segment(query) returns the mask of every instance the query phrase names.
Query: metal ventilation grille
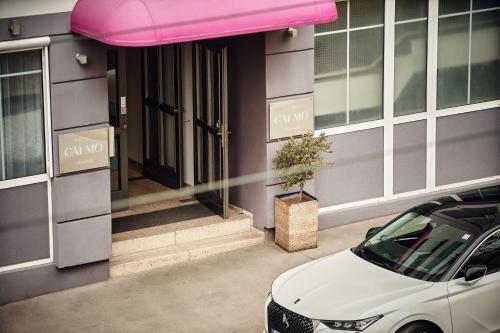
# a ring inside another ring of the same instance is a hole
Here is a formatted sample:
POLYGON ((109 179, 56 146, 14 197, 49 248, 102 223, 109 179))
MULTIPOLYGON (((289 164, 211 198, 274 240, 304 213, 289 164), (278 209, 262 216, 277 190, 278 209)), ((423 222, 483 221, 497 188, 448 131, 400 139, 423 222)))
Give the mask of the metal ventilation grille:
POLYGON ((314 329, 312 320, 308 318, 295 313, 283 307, 272 301, 269 305, 267 310, 268 314, 268 322, 269 332, 273 329, 281 333, 313 333, 314 329), (284 320, 284 315, 286 316, 286 320, 284 320))

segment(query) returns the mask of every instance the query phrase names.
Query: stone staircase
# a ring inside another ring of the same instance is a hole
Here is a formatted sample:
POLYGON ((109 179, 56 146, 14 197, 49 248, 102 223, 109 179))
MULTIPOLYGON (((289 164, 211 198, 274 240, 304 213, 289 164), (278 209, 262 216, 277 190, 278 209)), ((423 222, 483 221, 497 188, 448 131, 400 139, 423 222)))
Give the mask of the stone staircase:
POLYGON ((134 273, 198 259, 262 243, 264 242, 264 233, 253 227, 253 218, 249 212, 232 207, 229 219, 225 220, 218 216, 212 216, 148 228, 113 234, 112 255, 110 262, 110 277, 122 276, 134 273))

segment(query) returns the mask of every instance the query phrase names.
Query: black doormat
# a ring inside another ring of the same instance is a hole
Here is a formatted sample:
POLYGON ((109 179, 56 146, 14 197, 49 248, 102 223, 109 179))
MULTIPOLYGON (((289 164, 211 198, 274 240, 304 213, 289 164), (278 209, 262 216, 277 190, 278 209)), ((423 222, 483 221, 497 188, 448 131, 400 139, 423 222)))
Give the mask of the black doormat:
POLYGON ((196 203, 153 212, 139 214, 116 218, 112 219, 112 233, 117 233, 151 227, 173 223, 188 220, 200 218, 215 215, 214 212, 202 204, 196 203))

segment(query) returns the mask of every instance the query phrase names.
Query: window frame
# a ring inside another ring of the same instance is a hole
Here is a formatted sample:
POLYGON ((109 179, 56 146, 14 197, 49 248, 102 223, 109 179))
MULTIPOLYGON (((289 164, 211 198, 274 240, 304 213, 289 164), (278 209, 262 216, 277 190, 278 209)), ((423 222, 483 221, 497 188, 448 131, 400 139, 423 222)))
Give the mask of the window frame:
MULTIPOLYGON (((377 24, 367 25, 359 27, 351 27, 350 18, 350 0, 340 0, 335 3, 345 2, 347 3, 346 8, 346 27, 342 29, 326 31, 326 32, 313 33, 314 44, 317 37, 346 34, 346 107, 346 124, 342 124, 335 126, 317 130, 315 127, 315 131, 323 131, 346 126, 351 126, 380 121, 384 119, 385 100, 384 97, 385 89, 384 84, 385 74, 385 59, 386 55, 385 44, 385 31, 384 27, 386 24, 385 7, 384 10, 384 22, 377 24), (351 33, 359 31, 365 31, 375 29, 381 28, 384 34, 383 41, 382 64, 382 95, 381 101, 382 111, 381 118, 364 122, 360 122, 350 123, 350 114, 352 110, 350 108, 350 80, 352 67, 350 65, 350 48, 351 40, 350 42, 351 33)), ((316 74, 314 74, 314 81, 316 81, 316 74)))
MULTIPOLYGON (((430 1, 426 0, 428 5, 427 10, 427 16, 418 18, 399 20, 399 22, 396 18, 396 12, 394 7, 394 22, 390 23, 394 25, 393 38, 393 42, 392 53, 389 53, 389 49, 384 51, 388 54, 391 54, 393 57, 393 67, 392 72, 393 78, 392 95, 393 99, 392 101, 393 105, 391 107, 393 111, 392 117, 396 119, 400 117, 408 116, 427 112, 428 85, 427 77, 429 74, 427 69, 428 63, 427 59, 428 55, 426 57, 426 71, 425 90, 424 97, 425 95, 424 109, 423 111, 415 112, 403 115, 396 115, 394 112, 394 106, 396 102, 394 94, 395 88, 396 90, 395 82, 396 68, 395 70, 396 48, 395 40, 396 34, 396 26, 403 26, 415 23, 419 23, 426 22, 427 33, 428 35, 429 25, 429 2, 430 1)), ((426 43, 426 47, 428 47, 428 40, 429 36, 427 35, 426 43)))
POLYGON ((496 108, 500 108, 500 99, 496 100, 441 109, 437 109, 437 74, 438 46, 439 0, 428 0, 427 59, 426 104, 426 111, 418 113, 394 117, 394 88, 395 37, 396 17, 395 12, 397 0, 385 0, 384 17, 384 42, 383 119, 344 125, 322 129, 315 129, 314 133, 316 137, 323 133, 328 136, 332 136, 379 128, 383 129, 384 164, 383 169, 383 196, 354 202, 324 207, 319 208, 319 214, 330 214, 337 211, 365 205, 373 204, 441 191, 500 179, 500 175, 441 186, 436 186, 436 127, 438 118, 496 108), (416 122, 422 120, 426 121, 426 183, 425 188, 394 194, 393 164, 394 160, 394 125, 416 122))
MULTIPOLYGON (((461 278, 463 278, 459 276, 461 271, 466 265, 470 258, 471 258, 478 248, 482 246, 486 241, 492 237, 497 234, 500 234, 500 227, 498 227, 490 231, 490 233, 483 237, 475 246, 471 247, 471 250, 466 254, 458 267, 454 272, 450 280, 456 280, 461 278)), ((500 269, 496 271, 490 273, 486 271, 486 275, 500 273, 500 269)))
MULTIPOLYGON (((342 125, 321 129, 314 129, 315 134, 319 135, 322 131, 328 136, 353 132, 385 126, 385 120, 390 116, 393 125, 401 124, 421 120, 429 120, 430 116, 436 118, 500 107, 500 99, 489 101, 437 109, 437 79, 438 33, 439 18, 469 14, 476 13, 500 10, 500 6, 486 9, 479 9, 456 13, 439 15, 439 0, 428 0, 428 15, 426 20, 428 24, 427 35, 427 67, 426 100, 426 111, 408 115, 394 116, 394 66, 395 28, 396 24, 407 23, 413 21, 423 21, 422 18, 397 22, 395 12, 395 0, 385 0, 384 17, 384 24, 362 27, 361 29, 380 26, 384 26, 384 65, 383 88, 383 118, 366 122, 342 125)), ((314 33, 314 38, 325 35, 333 34, 335 32, 314 33)), ((360 30, 360 28, 341 29, 336 33, 360 30)), ((350 0, 341 0, 340 2, 345 2, 350 0)))
POLYGON ((49 257, 0 267, 0 273, 17 269, 29 267, 53 262, 54 258, 52 215, 52 187, 51 180, 53 179, 52 150, 52 135, 50 95, 49 52, 48 48, 51 41, 49 36, 40 37, 0 42, 0 53, 13 53, 34 50, 40 50, 42 59, 42 85, 44 137, 45 161, 45 172, 39 174, 5 180, 0 180, 0 190, 41 183, 46 183, 47 187, 48 220, 49 240, 49 257))
MULTIPOLYGON (((467 16, 469 25, 468 30, 468 51, 467 74, 467 103, 463 105, 454 106, 450 107, 446 107, 439 109, 436 103, 436 107, 438 113, 443 110, 458 109, 459 110, 464 107, 467 106, 492 103, 500 101, 500 99, 483 102, 475 103, 471 103, 471 84, 472 62, 472 45, 473 23, 472 19, 474 14, 496 11, 500 12, 500 6, 482 9, 474 9, 474 0, 470 0, 469 10, 465 11, 458 12, 439 15, 439 0, 435 0, 438 4, 438 11, 437 16, 438 24, 439 26, 439 19, 444 19, 452 17, 456 17, 467 16)), ((438 66, 436 68, 436 93, 435 91, 436 99, 437 104, 437 76, 438 66)), ((439 37, 437 34, 436 37, 437 43, 439 43, 439 37)), ((436 53, 436 66, 437 66, 437 55, 436 53)), ((496 104, 500 106, 500 103, 496 104)))
POLYGON ((50 99, 49 65, 48 60, 48 46, 50 42, 50 37, 42 37, 40 38, 34 38, 16 41, 0 42, 0 54, 21 52, 33 50, 40 50, 42 59, 42 88, 44 128, 43 130, 44 134, 45 166, 45 172, 39 174, 4 180, 0 180, 0 190, 13 187, 21 186, 49 181, 53 177, 52 156, 52 141, 50 99))

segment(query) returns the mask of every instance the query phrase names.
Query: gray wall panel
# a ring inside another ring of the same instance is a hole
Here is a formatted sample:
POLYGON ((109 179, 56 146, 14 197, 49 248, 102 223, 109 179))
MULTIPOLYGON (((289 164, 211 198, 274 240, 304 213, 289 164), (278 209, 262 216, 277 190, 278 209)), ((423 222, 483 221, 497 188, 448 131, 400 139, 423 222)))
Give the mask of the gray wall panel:
POLYGON ((111 258, 111 214, 91 218, 56 224, 55 227, 55 236, 56 244, 54 253, 56 266, 59 268, 69 267, 107 259, 111 258))
POLYGON ((383 128, 372 129, 337 135, 333 136, 333 154, 326 156, 333 161, 333 165, 325 167, 320 171, 316 184, 316 193, 321 208, 322 207, 363 200, 383 196, 383 128))
POLYGON ((298 28, 298 38, 292 38, 288 33, 288 29, 277 30, 268 32, 265 33, 265 48, 266 54, 280 53, 301 50, 310 49, 314 48, 314 26, 307 26, 298 28))
POLYGON ((14 264, 46 258, 50 257, 49 246, 50 246, 49 235, 48 201, 47 194, 47 183, 39 183, 23 186, 0 190, 0 267, 14 264))
POLYGON ((276 178, 276 174, 274 170, 274 166, 273 161, 272 161, 275 155, 277 150, 282 146, 282 142, 278 141, 273 142, 267 143, 266 147, 267 161, 267 169, 269 173, 269 177, 266 181, 266 185, 271 185, 278 184, 280 181, 276 178))
POLYGON ((95 263, 62 269, 58 269, 52 264, 38 266, 27 269, 17 270, 5 273, 0 273, 0 305, 43 294, 105 280, 109 278, 109 263, 107 260, 95 263))
POLYGON ((500 175, 500 108, 481 111, 479 111, 444 117, 437 119, 436 167, 436 185, 442 185, 483 178, 491 176, 500 175))
POLYGON ((10 18, 0 19, 0 41, 21 39, 62 34, 70 33, 70 18, 71 12, 66 12, 62 13, 58 13, 20 17, 15 18, 21 23, 21 35, 16 37, 11 35, 8 27, 11 20, 10 18))
POLYGON ((60 177, 56 177, 53 182, 53 211, 54 221, 59 222, 74 220, 94 216, 108 214, 111 212, 110 175, 109 169, 83 173, 60 177))
POLYGON ((314 50, 306 50, 302 51, 276 54, 266 56, 266 98, 272 98, 299 94, 312 93, 314 84, 314 50))
MULTIPOLYGON (((264 33, 231 38, 229 58, 229 129, 232 133, 229 137, 229 170, 231 178, 265 172, 266 168, 266 121, 265 70, 264 33)), ((235 204, 253 213, 255 226, 263 228, 266 217, 265 179, 258 179, 230 189, 230 202, 235 204)))
MULTIPOLYGON (((269 132, 268 126, 269 120, 268 110, 270 102, 281 100, 289 99, 289 96, 302 97, 313 92, 314 80, 314 26, 308 26, 299 29, 299 33, 297 38, 291 38, 287 33, 286 29, 277 31, 269 32, 265 33, 266 71, 266 116, 265 118, 266 130, 265 136, 267 141, 269 132)), ((273 177, 265 181, 266 187, 264 197, 265 198, 263 220, 258 224, 263 224, 265 228, 269 229, 274 227, 274 197, 279 194, 283 194, 283 191, 279 185, 279 180, 273 177)), ((279 142, 268 142, 266 145, 266 170, 270 171, 273 167, 272 160, 276 151, 281 145, 279 142)), ((314 196, 314 182, 310 182, 306 187, 306 191, 314 196)), ((298 189, 290 189, 289 192, 295 191, 298 189)))
POLYGON ((427 134, 426 121, 422 120, 414 122, 401 124, 394 126, 394 141, 393 145, 394 153, 393 170, 394 174, 393 183, 394 193, 401 193, 426 188, 426 138, 427 134))
POLYGON ((96 77, 106 77, 106 45, 90 39, 85 39, 81 37, 72 35, 54 36, 49 47, 50 61, 50 78, 52 83, 67 81, 78 80, 96 77), (88 63, 84 65, 79 64, 76 59, 76 53, 84 54, 88 56, 88 63))
POLYGON ((109 118, 107 92, 107 78, 92 79, 53 84, 51 88, 52 96, 52 111, 53 129, 57 130, 74 127, 77 127, 109 122, 109 118))

